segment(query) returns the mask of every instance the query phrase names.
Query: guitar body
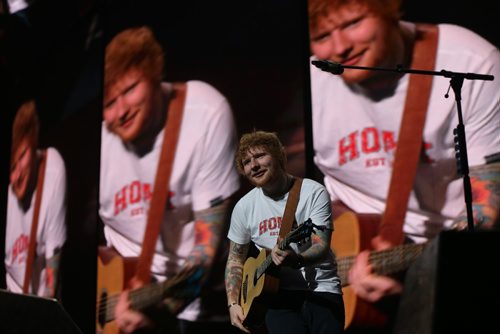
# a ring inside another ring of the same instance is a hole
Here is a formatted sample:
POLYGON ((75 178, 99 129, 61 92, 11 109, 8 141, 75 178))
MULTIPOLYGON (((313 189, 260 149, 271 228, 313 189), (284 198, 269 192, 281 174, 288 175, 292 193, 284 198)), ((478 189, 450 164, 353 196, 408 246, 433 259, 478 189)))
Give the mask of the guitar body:
POLYGON ((114 250, 108 247, 99 247, 99 254, 97 262, 97 284, 96 333, 109 334, 118 334, 119 330, 114 320, 108 322, 107 319, 113 314, 114 309, 107 307, 106 299, 110 296, 120 294, 125 288, 129 279, 133 276, 134 271, 138 258, 123 258, 114 250))
MULTIPOLYGON (((247 258, 243 266, 242 279, 242 284, 240 290, 239 302, 245 317, 243 325, 254 330, 258 330, 263 328, 264 320, 267 309, 266 305, 270 297, 275 297, 279 289, 279 267, 273 266, 271 255, 271 250, 263 249, 259 251, 256 257, 250 256, 247 258)), ((285 249, 290 243, 301 241, 311 236, 314 228, 318 229, 322 228, 312 223, 314 222, 309 218, 301 224, 295 229, 289 232, 278 244, 280 249, 285 249)))
MULTIPOLYGON (((356 214, 351 211, 346 211, 336 218, 334 224, 335 231, 332 235, 331 246, 335 253, 337 258, 355 256, 363 250, 368 249, 372 249, 370 242, 373 237, 377 234, 377 229, 380 223, 381 216, 374 214, 356 214)), ((345 328, 354 327, 383 327, 387 321, 387 315, 372 304, 365 301, 357 297, 349 285, 342 288, 345 308, 345 328)))
POLYGON ((279 279, 266 273, 262 274, 258 279, 257 269, 265 260, 269 252, 268 250, 262 249, 259 253, 257 257, 249 257, 244 264, 242 277, 243 279, 240 295, 240 304, 246 317, 243 324, 248 327, 256 327, 263 324, 266 309, 264 305, 265 299, 278 292, 279 286, 279 279))

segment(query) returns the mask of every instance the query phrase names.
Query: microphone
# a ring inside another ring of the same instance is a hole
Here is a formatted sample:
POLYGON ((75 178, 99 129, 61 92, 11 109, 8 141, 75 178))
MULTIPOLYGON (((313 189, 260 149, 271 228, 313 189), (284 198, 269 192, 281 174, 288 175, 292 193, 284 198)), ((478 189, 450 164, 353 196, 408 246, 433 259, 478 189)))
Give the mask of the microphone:
POLYGON ((344 67, 339 63, 329 61, 325 60, 313 60, 312 63, 314 65, 318 68, 326 72, 328 72, 334 74, 342 74, 344 71, 344 67))

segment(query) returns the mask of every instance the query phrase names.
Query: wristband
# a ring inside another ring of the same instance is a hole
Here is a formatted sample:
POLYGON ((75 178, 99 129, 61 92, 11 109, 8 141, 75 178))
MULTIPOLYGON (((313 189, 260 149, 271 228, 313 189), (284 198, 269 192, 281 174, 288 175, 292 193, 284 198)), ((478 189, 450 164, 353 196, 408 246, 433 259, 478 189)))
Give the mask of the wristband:
POLYGON ((239 305, 238 304, 237 302, 233 302, 229 304, 228 305, 228 309, 235 305, 239 305))

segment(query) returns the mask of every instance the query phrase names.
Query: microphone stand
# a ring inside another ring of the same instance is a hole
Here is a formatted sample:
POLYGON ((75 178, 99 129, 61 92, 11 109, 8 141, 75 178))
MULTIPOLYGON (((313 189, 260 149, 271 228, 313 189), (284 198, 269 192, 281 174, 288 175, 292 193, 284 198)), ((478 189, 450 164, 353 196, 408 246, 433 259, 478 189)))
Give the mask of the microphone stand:
MULTIPOLYGON (((468 164, 468 158, 466 144, 465 127, 463 122, 461 100, 461 89, 465 79, 472 80, 479 80, 494 81, 494 76, 490 75, 471 73, 452 72, 446 70, 436 71, 405 69, 401 65, 397 65, 395 69, 374 67, 369 67, 349 65, 345 65, 324 60, 313 60, 312 64, 324 71, 334 74, 343 74, 344 68, 366 70, 418 74, 425 75, 442 76, 450 79, 450 86, 454 92, 458 115, 458 125, 453 131, 454 136, 457 168, 458 172, 463 178, 464 196, 466 205, 467 217, 467 225, 468 231, 474 231, 472 204, 472 194, 468 164)), ((448 91, 444 96, 448 99, 448 91)))

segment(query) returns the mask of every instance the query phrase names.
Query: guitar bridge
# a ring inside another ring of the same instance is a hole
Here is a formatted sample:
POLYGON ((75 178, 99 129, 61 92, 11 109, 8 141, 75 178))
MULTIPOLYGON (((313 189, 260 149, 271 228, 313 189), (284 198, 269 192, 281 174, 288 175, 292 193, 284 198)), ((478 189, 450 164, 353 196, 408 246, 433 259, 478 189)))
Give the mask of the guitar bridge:
POLYGON ((106 310, 107 300, 108 294, 106 289, 102 289, 102 294, 101 292, 99 301, 98 310, 98 315, 97 320, 102 329, 107 322, 107 308, 106 310))

